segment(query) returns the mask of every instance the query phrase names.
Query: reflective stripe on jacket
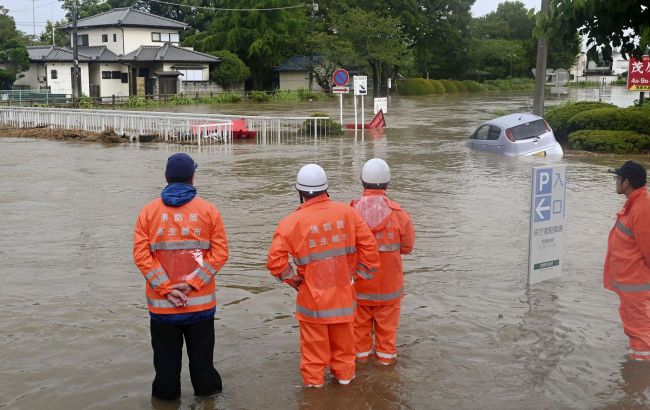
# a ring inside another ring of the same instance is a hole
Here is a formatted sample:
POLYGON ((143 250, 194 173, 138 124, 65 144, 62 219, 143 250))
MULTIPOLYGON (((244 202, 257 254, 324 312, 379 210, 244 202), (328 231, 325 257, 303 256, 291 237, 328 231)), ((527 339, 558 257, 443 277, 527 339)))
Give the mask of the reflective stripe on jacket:
POLYGON ((373 233, 378 244, 380 259, 380 267, 374 281, 356 282, 355 288, 359 305, 385 305, 399 302, 403 295, 403 281, 402 254, 409 254, 412 250, 414 242, 414 228, 409 216, 398 204, 387 198, 385 190, 375 189, 366 189, 359 200, 352 201, 351 205, 365 220, 373 233))
POLYGON ((604 287, 620 294, 629 294, 650 296, 650 196, 645 186, 634 191, 630 194, 624 207, 617 215, 617 220, 609 235, 608 242, 608 250, 604 266, 604 287))
POLYGON ((171 314, 195 312, 211 309, 216 306, 214 277, 228 259, 228 248, 226 234, 221 217, 216 207, 198 196, 180 207, 169 207, 159 198, 144 206, 139 215, 135 225, 133 254, 135 263, 147 281, 146 294, 149 310, 157 314, 171 314), (184 307, 176 307, 167 300, 166 296, 171 290, 171 284, 185 281, 194 289, 188 294, 188 305, 184 307))
POLYGON ((352 209, 344 204, 332 201, 324 194, 307 201, 279 223, 270 246, 267 262, 267 267, 273 276, 283 281, 298 275, 304 279, 298 290, 296 313, 296 319, 314 323, 341 323, 353 321, 356 307, 354 290, 351 283, 354 277, 365 279, 372 278, 379 264, 379 256, 376 247, 376 242, 371 232, 360 216, 352 209), (290 255, 297 268, 295 274, 289 262, 290 255))

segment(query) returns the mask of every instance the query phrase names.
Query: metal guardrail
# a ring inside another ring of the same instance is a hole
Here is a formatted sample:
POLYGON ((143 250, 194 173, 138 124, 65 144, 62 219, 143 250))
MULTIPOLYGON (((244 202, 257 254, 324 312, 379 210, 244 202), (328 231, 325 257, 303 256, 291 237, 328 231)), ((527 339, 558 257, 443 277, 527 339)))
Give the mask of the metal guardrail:
POLYGON ((79 129, 95 132, 100 132, 110 129, 121 135, 126 135, 133 139, 146 135, 155 135, 167 142, 195 143, 200 144, 233 143, 233 120, 244 120, 247 130, 254 131, 258 143, 296 143, 318 141, 329 137, 329 117, 282 117, 244 116, 217 114, 198 114, 149 111, 136 111, 65 109, 32 107, 11 107, 0 107, 0 124, 18 127, 42 127, 66 129, 79 129))

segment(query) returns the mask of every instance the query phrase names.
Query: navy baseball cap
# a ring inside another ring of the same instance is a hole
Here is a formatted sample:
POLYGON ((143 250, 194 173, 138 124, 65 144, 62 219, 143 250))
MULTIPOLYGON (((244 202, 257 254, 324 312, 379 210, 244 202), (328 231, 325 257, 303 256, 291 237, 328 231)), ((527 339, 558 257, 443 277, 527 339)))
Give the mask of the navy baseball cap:
POLYGON ((194 174, 195 170, 198 166, 190 156, 184 153, 178 153, 169 157, 167 162, 165 174, 167 181, 171 183, 176 182, 187 182, 194 174))
POLYGON ((646 185, 647 179, 647 173, 645 168, 640 164, 636 162, 632 161, 626 161, 621 167, 614 169, 608 171, 611 173, 613 173, 621 177, 629 180, 632 187, 637 188, 641 187, 646 185))

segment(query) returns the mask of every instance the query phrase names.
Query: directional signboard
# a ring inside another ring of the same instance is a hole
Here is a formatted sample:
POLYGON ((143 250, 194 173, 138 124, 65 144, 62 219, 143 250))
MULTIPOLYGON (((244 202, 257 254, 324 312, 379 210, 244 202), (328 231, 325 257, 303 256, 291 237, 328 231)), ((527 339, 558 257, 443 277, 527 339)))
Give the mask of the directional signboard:
POLYGON ((335 94, 345 94, 349 93, 349 87, 345 86, 336 86, 332 88, 332 93, 335 94))
POLYGON ((346 86, 349 82, 349 73, 344 69, 337 69, 333 74, 333 81, 335 85, 341 87, 346 86))
POLYGON ((531 199, 531 213, 530 222, 528 284, 531 284, 561 276, 564 247, 566 191, 566 165, 556 165, 554 166, 533 168, 531 199))
POLYGON ((353 77, 354 81, 354 95, 367 95, 367 76, 355 76, 353 77))

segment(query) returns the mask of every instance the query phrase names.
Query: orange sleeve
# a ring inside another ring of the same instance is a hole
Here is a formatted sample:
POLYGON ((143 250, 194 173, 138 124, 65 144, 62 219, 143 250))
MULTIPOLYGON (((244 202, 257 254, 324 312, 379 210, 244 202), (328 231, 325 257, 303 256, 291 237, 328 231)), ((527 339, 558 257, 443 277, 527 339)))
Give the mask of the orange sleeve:
POLYGON ((281 231, 281 227, 279 225, 274 234, 268 254, 266 266, 270 273, 280 281, 285 281, 295 276, 294 271, 289 261, 289 257, 291 250, 290 245, 281 231))
POLYGON ((145 278, 149 286, 163 296, 171 292, 169 286, 171 282, 161 265, 150 251, 150 244, 148 232, 149 228, 146 216, 146 209, 143 209, 137 219, 134 232, 133 259, 141 273, 145 278))
POLYGON ((202 269, 208 276, 203 276, 208 281, 204 281, 200 276, 196 276, 187 282, 191 286, 195 289, 198 290, 209 283, 228 260, 228 243, 225 228, 221 217, 216 207, 211 207, 210 212, 210 248, 204 256, 202 269))
POLYGON ((400 225, 400 239, 401 245, 400 254, 410 254, 413 250, 415 235, 414 227, 410 218, 408 214, 404 210, 397 213, 400 225))
POLYGON ((376 240, 372 232, 363 219, 355 210, 352 210, 355 220, 355 230, 356 236, 355 243, 357 254, 357 259, 358 263, 357 268, 357 275, 365 279, 373 279, 373 272, 377 271, 380 266, 380 259, 376 240))

